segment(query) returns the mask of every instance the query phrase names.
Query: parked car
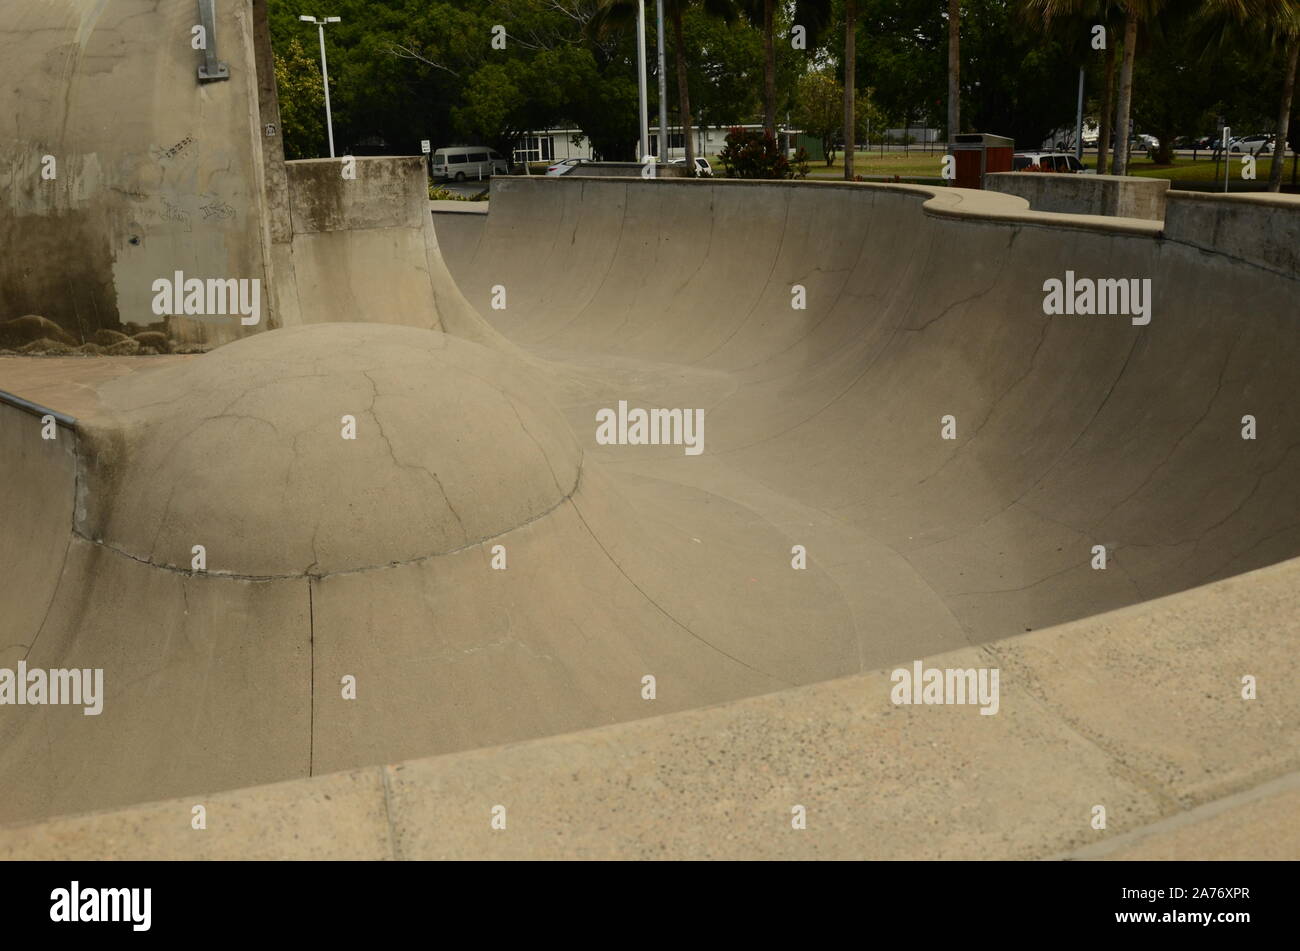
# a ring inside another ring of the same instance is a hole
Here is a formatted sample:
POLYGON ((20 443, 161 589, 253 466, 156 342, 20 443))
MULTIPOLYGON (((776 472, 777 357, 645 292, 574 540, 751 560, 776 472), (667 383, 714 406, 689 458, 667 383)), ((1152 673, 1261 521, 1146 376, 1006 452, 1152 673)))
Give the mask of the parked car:
MULTIPOLYGON (((698 177, 712 177, 712 167, 706 158, 698 156, 694 158, 695 166, 695 175, 698 177)), ((672 160, 668 164, 677 166, 685 164, 685 159, 672 160)))
MULTIPOLYGON (((1073 126, 1059 128, 1051 132, 1043 142, 1041 147, 1043 151, 1073 152, 1077 129, 1073 126)), ((1085 148, 1091 148, 1096 147, 1099 136, 1099 126, 1091 119, 1085 117, 1082 134, 1082 141, 1085 148)))
MULTIPOLYGON (((1270 154, 1274 146, 1275 137, 1271 135, 1259 134, 1253 134, 1233 139, 1229 151, 1235 154, 1244 153, 1253 155, 1270 154)), ((1290 150, 1291 146, 1289 142, 1284 145, 1284 152, 1290 150)))
POLYGON ((463 181, 467 179, 481 179, 496 174, 508 174, 509 168, 507 161, 493 150, 484 146, 458 146, 441 148, 433 153, 431 161, 431 175, 436 180, 448 180, 463 181))
POLYGON ((557 162, 549 166, 546 173, 547 176, 558 176, 567 174, 571 172, 580 165, 589 164, 590 160, 583 158, 573 158, 557 162))
POLYGON ((1085 168, 1074 155, 1039 151, 1040 152, 1018 152, 1013 154, 1013 171, 1045 171, 1080 174, 1095 174, 1094 170, 1085 168))
POLYGON ((1147 134, 1137 134, 1129 140, 1141 149, 1147 151, 1158 149, 1160 146, 1160 140, 1154 136, 1147 134))

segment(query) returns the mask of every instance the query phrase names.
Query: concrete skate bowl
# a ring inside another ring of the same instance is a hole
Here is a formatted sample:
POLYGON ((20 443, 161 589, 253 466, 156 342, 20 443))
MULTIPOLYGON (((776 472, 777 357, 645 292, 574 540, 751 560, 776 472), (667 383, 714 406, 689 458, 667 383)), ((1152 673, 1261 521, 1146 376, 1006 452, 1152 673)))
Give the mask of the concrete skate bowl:
POLYGON ((572 367, 562 403, 589 456, 643 486, 688 485, 740 506, 805 549, 851 613, 864 668, 1053 625, 1224 578, 1300 554, 1300 313, 1294 254, 1278 248, 1300 223, 1300 201, 1213 204, 1219 222, 1201 220, 1204 198, 1177 207, 1190 239, 1157 222, 1034 213, 1020 199, 966 191, 901 187, 721 182, 613 182, 570 179, 497 181, 485 227, 443 250, 464 293, 508 338, 535 353, 572 367), (705 407, 708 446, 703 456, 593 443, 594 412, 623 398, 631 405, 705 407), (1044 316, 1044 280, 1077 277, 1151 279, 1152 318, 1144 327, 1123 316, 1044 316), (1259 239, 1206 250, 1242 231, 1259 239), (941 419, 952 416, 956 439, 941 439, 941 419), (505 309, 490 306, 497 286, 508 289, 505 309), (1256 439, 1242 439, 1246 415, 1258 426, 1256 439), (802 285, 805 310, 792 307, 795 285, 802 285), (1105 546, 1105 569, 1097 568, 1095 546, 1105 546))
POLYGON ((227 789, 547 736, 705 706, 893 665, 1119 607, 1294 556, 1297 532, 1294 276, 1157 237, 1157 225, 1032 216, 1017 199, 918 189, 729 183, 500 181, 475 246, 447 248, 460 289, 523 352, 418 328, 338 323, 267 332, 178 365, 98 385, 97 408, 40 441, 41 411, 4 406, 6 517, 26 547, 6 546, 1 570, 25 592, 0 632, 0 666, 104 668, 104 713, 85 718, 78 707, 29 708, 0 722, 3 822, 227 789), (1094 276, 1151 276, 1157 292, 1151 325, 1137 328, 1123 318, 1044 318, 1041 282, 1068 269, 1094 276), (594 413, 623 401, 634 407, 705 409, 703 453, 676 445, 598 445, 594 413), (1240 439, 1244 414, 1260 421, 1257 440, 1240 439), (1094 545, 1107 546, 1107 569, 1093 570, 1094 545), (792 284, 803 285, 807 308, 791 308, 792 284), (945 415, 955 416, 956 440, 940 438, 945 415))

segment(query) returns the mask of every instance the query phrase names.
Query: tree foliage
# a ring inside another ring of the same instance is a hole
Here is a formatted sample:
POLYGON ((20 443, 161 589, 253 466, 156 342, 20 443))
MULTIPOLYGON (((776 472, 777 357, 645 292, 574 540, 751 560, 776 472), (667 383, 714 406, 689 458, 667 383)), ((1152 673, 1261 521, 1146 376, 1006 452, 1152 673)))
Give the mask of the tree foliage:
MULTIPOLYGON (((520 133, 554 127, 580 127, 603 158, 633 159, 638 132, 635 30, 593 30, 603 0, 329 0, 313 13, 343 18, 325 29, 337 151, 416 153, 423 138, 440 145, 484 143, 505 152, 520 133), (505 50, 492 48, 493 26, 506 28, 505 50)), ((1089 113, 1099 112, 1104 54, 1088 48, 1086 32, 1093 14, 1111 23, 1126 0, 962 0, 961 92, 963 127, 1012 136, 1021 147, 1035 147, 1054 129, 1073 125, 1079 66, 1086 68, 1089 113), (1050 32, 1024 20, 1023 7, 1078 10, 1077 18, 1050 32)), ((1272 130, 1283 91, 1285 45, 1267 42, 1269 31, 1242 29, 1285 0, 1168 0, 1141 30, 1132 112, 1142 131, 1208 135, 1213 117, 1222 114, 1236 130, 1272 130), (1242 14, 1210 39, 1193 31, 1194 11, 1208 6, 1240 8, 1242 14)), ((857 0, 856 88, 870 91, 872 137, 885 125, 944 125, 946 94, 946 0, 857 0)), ((744 17, 727 22, 707 13, 701 0, 672 0, 682 11, 682 51, 694 124, 724 128, 761 119, 765 111, 765 50, 761 26, 744 17)), ((286 151, 293 158, 326 154, 323 101, 316 27, 297 20, 301 4, 268 0, 286 151)), ((844 37, 840 4, 814 26, 808 51, 791 48, 790 27, 814 7, 775 1, 772 5, 777 121, 786 119, 824 138, 830 119, 812 115, 809 73, 842 86, 844 37)), ((648 0, 649 107, 658 109, 653 0, 648 0)), ((670 117, 680 113, 675 39, 669 38, 667 81, 670 117)))
POLYGON ((829 71, 818 70, 807 73, 799 80, 795 100, 794 123, 808 135, 821 140, 827 166, 833 165, 836 138, 844 125, 843 87, 829 71))

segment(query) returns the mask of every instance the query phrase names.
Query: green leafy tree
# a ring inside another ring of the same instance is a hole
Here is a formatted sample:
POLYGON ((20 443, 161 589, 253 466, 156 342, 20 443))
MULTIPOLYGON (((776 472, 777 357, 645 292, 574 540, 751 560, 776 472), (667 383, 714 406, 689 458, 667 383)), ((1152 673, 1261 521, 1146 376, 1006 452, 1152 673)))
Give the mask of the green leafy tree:
MULTIPOLYGON (((825 160, 828 167, 833 164, 836 138, 843 126, 844 90, 829 71, 813 71, 805 74, 798 83, 795 99, 794 123, 807 134, 821 140, 825 155, 825 160)), ((845 143, 848 150, 850 138, 846 136, 845 143)))
POLYGON ((304 48, 300 39, 294 36, 275 50, 275 73, 280 102, 281 133, 287 158, 296 159, 320 156, 326 149, 326 136, 323 85, 319 64, 304 48))

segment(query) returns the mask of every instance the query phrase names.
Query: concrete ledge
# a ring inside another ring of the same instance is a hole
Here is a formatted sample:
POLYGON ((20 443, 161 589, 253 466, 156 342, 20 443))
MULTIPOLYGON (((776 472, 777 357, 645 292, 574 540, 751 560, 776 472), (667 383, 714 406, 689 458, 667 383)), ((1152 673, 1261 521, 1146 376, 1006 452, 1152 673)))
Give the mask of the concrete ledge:
POLYGON ((1300 195, 1280 194, 1219 194, 1170 191, 1165 220, 1165 237, 1195 247, 1244 260, 1294 279, 1300 276, 1300 195))
POLYGON ((356 179, 343 179, 343 158, 290 161, 285 164, 288 180, 292 230, 295 235, 314 233, 394 227, 421 228, 422 222, 411 198, 410 182, 425 178, 424 160, 422 156, 378 157, 354 157, 356 179))
POLYGON ((1179 594, 995 643, 927 659, 926 667, 999 667, 1002 688, 999 714, 983 717, 974 706, 894 706, 889 671, 846 678, 708 708, 507 746, 0 830, 0 858, 617 858, 907 858, 1018 859, 1066 856, 1114 837, 1135 856, 1163 841, 1182 858, 1300 858, 1273 825, 1297 826, 1297 800, 1288 785, 1241 795, 1300 768, 1300 667, 1291 620, 1300 612, 1299 559, 1179 594), (1186 812, 1189 824, 1213 820, 1213 840, 1172 834, 1179 826, 1156 825, 1186 812), (208 829, 190 830, 191 808, 206 803, 208 829), (1258 700, 1241 699, 1241 677, 1258 677, 1258 700), (506 806, 507 829, 490 828, 491 809, 506 806), (807 829, 791 829, 791 808, 807 808, 807 829), (1092 829, 1093 809, 1106 807, 1106 830, 1092 829), (1225 805, 1192 816, 1188 811, 1238 795, 1225 805))
POLYGON ((486 215, 489 210, 489 201, 482 201, 430 200, 428 203, 431 214, 475 214, 486 215))
MULTIPOLYGON (((573 172, 561 177, 641 177, 642 164, 635 162, 591 162, 580 166, 573 172)), ((685 166, 676 166, 655 164, 655 179, 674 178, 695 178, 687 174, 685 166)))
POLYGON ((1165 217, 1166 196, 1170 186, 1169 180, 1124 176, 1019 172, 986 173, 983 180, 985 189, 1023 197, 1035 211, 1075 214, 1099 215, 1159 221, 1165 217))

